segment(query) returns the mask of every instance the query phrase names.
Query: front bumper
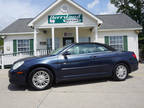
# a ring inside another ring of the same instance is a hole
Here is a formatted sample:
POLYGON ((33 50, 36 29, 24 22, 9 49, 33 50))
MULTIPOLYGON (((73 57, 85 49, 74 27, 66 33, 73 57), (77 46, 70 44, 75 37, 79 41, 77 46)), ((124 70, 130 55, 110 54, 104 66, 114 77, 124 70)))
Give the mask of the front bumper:
POLYGON ((26 85, 26 78, 24 73, 22 74, 17 74, 18 71, 10 70, 9 73, 9 81, 11 84, 22 85, 26 85))

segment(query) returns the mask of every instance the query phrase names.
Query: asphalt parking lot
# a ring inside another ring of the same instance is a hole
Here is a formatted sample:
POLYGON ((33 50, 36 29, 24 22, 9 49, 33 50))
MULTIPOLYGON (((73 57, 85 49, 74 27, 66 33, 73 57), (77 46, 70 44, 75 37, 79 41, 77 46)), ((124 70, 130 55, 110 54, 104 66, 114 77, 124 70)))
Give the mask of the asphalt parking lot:
POLYGON ((24 86, 20 87, 12 85, 9 84, 8 79, 8 70, 0 70, 0 108, 144 108, 144 65, 140 64, 140 69, 134 73, 130 74, 127 80, 123 82, 120 82, 112 81, 108 79, 101 79, 86 81, 64 83, 56 84, 55 86, 48 90, 42 91, 34 91, 28 87, 24 87, 24 86))

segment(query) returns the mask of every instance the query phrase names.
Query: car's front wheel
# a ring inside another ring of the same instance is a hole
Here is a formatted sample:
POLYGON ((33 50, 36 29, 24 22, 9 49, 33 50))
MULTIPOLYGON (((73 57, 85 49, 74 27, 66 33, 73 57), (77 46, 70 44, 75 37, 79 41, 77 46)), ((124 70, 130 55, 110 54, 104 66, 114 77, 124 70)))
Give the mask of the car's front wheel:
POLYGON ((126 80, 128 76, 128 69, 127 65, 126 65, 122 63, 118 64, 117 64, 114 69, 113 76, 114 81, 115 80, 122 81, 126 80))
POLYGON ((28 79, 29 81, 30 86, 37 90, 42 90, 47 89, 51 87, 53 82, 53 75, 51 71, 49 69, 45 68, 41 67, 43 68, 37 68, 33 70, 32 71, 30 74, 28 79))

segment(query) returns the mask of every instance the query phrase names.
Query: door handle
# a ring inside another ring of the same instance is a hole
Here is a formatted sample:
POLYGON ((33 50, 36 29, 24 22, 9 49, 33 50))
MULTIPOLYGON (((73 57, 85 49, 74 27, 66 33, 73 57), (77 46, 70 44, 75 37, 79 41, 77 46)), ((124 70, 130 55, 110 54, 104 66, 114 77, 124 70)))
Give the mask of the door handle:
POLYGON ((98 56, 92 56, 89 58, 94 59, 98 58, 96 57, 98 56))

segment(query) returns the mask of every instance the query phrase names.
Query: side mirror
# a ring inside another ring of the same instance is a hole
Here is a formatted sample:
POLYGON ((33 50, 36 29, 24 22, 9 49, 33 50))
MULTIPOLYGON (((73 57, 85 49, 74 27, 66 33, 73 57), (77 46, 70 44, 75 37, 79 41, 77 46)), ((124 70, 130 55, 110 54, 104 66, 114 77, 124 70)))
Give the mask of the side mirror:
POLYGON ((72 54, 68 51, 65 51, 63 54, 65 56, 70 55, 72 54))

